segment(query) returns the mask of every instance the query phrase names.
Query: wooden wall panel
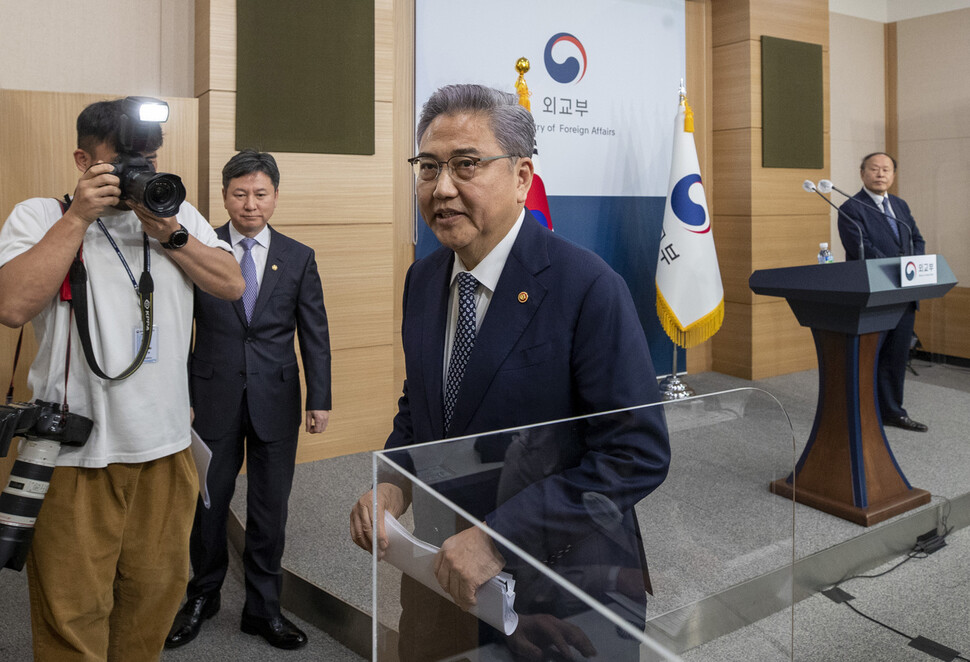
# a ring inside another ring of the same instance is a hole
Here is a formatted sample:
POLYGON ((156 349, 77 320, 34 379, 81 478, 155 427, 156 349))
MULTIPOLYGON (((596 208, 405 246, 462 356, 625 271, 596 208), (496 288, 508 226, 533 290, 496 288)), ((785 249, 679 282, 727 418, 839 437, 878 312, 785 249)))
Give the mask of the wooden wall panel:
POLYGON ((751 0, 750 5, 750 33, 752 39, 759 39, 762 34, 780 38, 818 44, 822 45, 823 51, 827 51, 829 44, 829 0, 786 0, 782 3, 775 0, 751 0))
POLYGON ((824 50, 828 50, 828 0, 787 0, 783 3, 773 0, 715 0, 714 5, 714 47, 751 39, 759 39, 762 34, 780 38, 822 44, 824 50))
POLYGON ((728 44, 750 40, 751 36, 750 10, 749 5, 752 0, 715 0, 712 4, 712 41, 715 49, 728 44))
POLYGON ((962 287, 956 286, 942 298, 923 301, 916 317, 916 333, 925 351, 936 354, 970 359, 970 335, 967 331, 970 327, 970 287, 962 287))
MULTIPOLYGON (((392 282, 391 226, 341 226, 311 225, 279 228, 282 232, 314 249, 324 292, 328 315, 332 348, 338 350, 379 345, 392 345, 392 282)), ((287 204, 281 189, 280 208, 287 204)))
POLYGON ((424 223, 422 219, 416 218, 413 174, 405 161, 416 153, 414 137, 415 118, 414 81, 414 0, 383 0, 379 5, 389 2, 393 5, 394 46, 393 59, 394 80, 392 125, 393 129, 392 157, 393 189, 393 246, 392 250, 393 266, 393 322, 394 382, 399 392, 405 378, 404 357, 400 331, 403 313, 402 298, 406 273, 414 258, 414 227, 416 223, 424 223))
MULTIPOLYGON (((714 131, 713 146, 713 156, 715 193, 713 197, 717 215, 750 216, 752 207, 752 170, 756 164, 760 164, 760 151, 757 162, 753 160, 752 141, 752 130, 748 128, 714 131)), ((719 113, 719 98, 715 95, 714 114, 719 113)))
POLYGON ((810 330, 800 326, 785 301, 779 299, 765 304, 751 305, 730 302, 726 303, 724 327, 714 338, 713 370, 756 380, 776 375, 817 368, 817 362, 810 330), (748 346, 753 347, 758 351, 744 351, 748 346))
POLYGON ((811 263, 819 242, 830 240, 829 207, 800 187, 805 178, 816 181, 829 175, 828 9, 826 0, 795 0, 782 8, 770 0, 717 0, 712 7, 713 62, 714 78, 713 113, 715 120, 713 148, 715 195, 715 236, 726 296, 725 326, 714 339, 712 362, 714 369, 751 379, 816 367, 810 332, 798 326, 784 300, 753 296, 746 283, 753 270, 811 263), (820 169, 763 168, 761 133, 761 35, 821 44, 823 49, 824 167, 820 169))
POLYGON ((392 372, 393 353, 390 346, 340 349, 332 354, 333 388, 334 396, 333 409, 327 430, 323 434, 310 435, 301 429, 296 462, 305 462, 382 448, 391 429, 400 385, 393 383, 392 372))
POLYGON ((200 97, 200 118, 204 118, 208 123, 200 125, 200 133, 206 137, 200 142, 199 161, 200 190, 208 191, 203 203, 206 209, 203 213, 215 226, 228 219, 224 212, 224 206, 221 191, 221 171, 228 159, 237 152, 234 147, 235 133, 235 92, 223 91, 212 90, 200 97))
POLYGON ((804 216, 719 216, 714 219, 722 231, 716 241, 719 255, 729 255, 736 259, 723 263, 721 269, 726 300, 742 303, 755 304, 769 302, 775 298, 753 294, 747 284, 753 269, 766 269, 814 263, 819 243, 828 240, 828 216, 823 214, 804 216))
POLYGON ((235 0, 196 0, 195 94, 197 98, 211 90, 235 90, 236 64, 236 9, 235 0))
POLYGON ((752 256, 751 220, 749 216, 732 216, 718 215, 713 218, 717 228, 715 240, 724 292, 725 300, 734 302, 751 304, 753 300, 747 282, 751 272, 752 256))
POLYGON ((748 40, 729 44, 719 47, 714 62, 713 87, 717 105, 714 115, 714 129, 718 131, 749 128, 753 126, 760 126, 760 82, 761 78, 760 63, 760 41, 748 40))

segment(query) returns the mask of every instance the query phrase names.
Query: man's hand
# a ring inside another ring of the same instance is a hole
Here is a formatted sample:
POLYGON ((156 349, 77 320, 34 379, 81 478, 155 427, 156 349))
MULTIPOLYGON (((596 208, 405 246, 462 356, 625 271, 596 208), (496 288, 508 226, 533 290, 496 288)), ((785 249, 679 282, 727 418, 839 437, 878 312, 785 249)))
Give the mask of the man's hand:
POLYGON ((86 170, 78 181, 70 208, 66 215, 72 215, 89 225, 97 220, 103 213, 105 209, 119 204, 121 192, 119 178, 113 174, 114 166, 109 163, 97 163, 86 170))
POLYGON ((306 415, 305 428, 307 433, 312 434, 316 434, 324 432, 328 425, 330 414, 330 410, 307 410, 306 415))
POLYGON ((173 233, 181 226, 175 217, 161 218, 154 215, 144 206, 128 199, 129 206, 139 219, 146 234, 162 243, 167 242, 173 233))
POLYGON ((545 660, 575 660, 572 649, 576 649, 585 659, 596 656, 597 652, 591 641, 579 627, 547 614, 534 614, 532 615, 520 615, 519 623, 515 631, 508 639, 508 646, 515 654, 517 660, 526 660, 530 662, 541 662, 545 660))
POLYGON ((378 483, 377 488, 377 508, 376 517, 372 519, 373 494, 370 490, 362 496, 353 507, 350 516, 350 531, 353 542, 368 552, 372 551, 373 535, 372 522, 376 519, 377 527, 378 554, 381 559, 388 545, 388 541, 384 526, 384 511, 390 512, 396 519, 407 509, 404 494, 400 487, 391 483, 378 483))
POLYGON ((466 611, 477 604, 477 589, 499 573, 505 565, 505 561, 487 534, 477 527, 473 527, 447 538, 434 560, 433 570, 439 583, 445 591, 449 593, 460 608, 466 611))

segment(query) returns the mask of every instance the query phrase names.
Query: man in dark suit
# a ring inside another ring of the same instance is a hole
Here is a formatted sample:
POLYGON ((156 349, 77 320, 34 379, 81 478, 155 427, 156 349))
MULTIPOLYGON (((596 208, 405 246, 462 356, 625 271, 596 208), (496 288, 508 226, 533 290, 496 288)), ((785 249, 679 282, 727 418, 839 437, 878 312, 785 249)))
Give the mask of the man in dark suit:
MULTIPOLYGON (((403 448, 415 444, 654 402, 660 398, 646 340, 626 283, 598 257, 539 226, 529 218, 523 205, 533 177, 534 119, 510 94, 472 84, 442 87, 426 102, 417 129, 418 155, 412 159, 421 214, 443 246, 411 267, 405 283, 402 332, 407 377, 387 448, 403 448)), ((636 529, 632 508, 665 479, 670 450, 661 409, 631 413, 622 424, 615 420, 578 423, 562 438, 533 440, 544 449, 541 468, 520 491, 483 517, 487 526, 524 548, 553 550, 546 562, 595 564, 609 541, 585 544, 598 536, 588 514, 588 500, 604 500, 631 532, 636 529)), ((405 579, 402 585, 401 659, 439 660, 469 647, 468 628, 447 612, 455 609, 405 579)), ((476 604, 478 588, 508 565, 509 550, 499 550, 488 535, 474 525, 433 543, 442 546, 434 564, 438 581, 462 610, 476 604)), ((372 532, 372 492, 362 496, 351 512, 351 538, 368 551, 376 538, 379 552, 388 546, 383 524, 384 510, 397 518, 409 507, 409 491, 390 479, 377 485, 376 536, 372 532)), ((571 635, 572 627, 536 613, 558 636, 532 638, 523 622, 508 644, 542 649, 571 635)), ((539 604, 527 586, 517 586, 516 606, 539 604)), ((641 605, 645 602, 646 571, 635 552, 641 605)), ((415 512, 416 529, 421 528, 421 513, 415 512)))
MULTIPOLYGON (((907 255, 924 255, 925 242, 905 201, 888 193, 895 177, 896 161, 886 153, 878 152, 867 155, 863 160, 860 170, 863 187, 857 194, 841 205, 838 223, 839 232, 848 260, 893 257, 907 255)), ((916 305, 912 303, 894 329, 887 331, 879 351, 877 374, 878 403, 883 423, 911 431, 927 432, 927 426, 910 418, 903 406, 905 373, 913 335, 916 305)))
POLYGON ((220 589, 228 567, 226 524, 232 494, 245 452, 248 478, 245 558, 246 600, 241 623, 242 632, 261 635, 275 647, 289 649, 303 647, 307 636, 280 613, 281 561, 301 416, 301 393, 298 364, 294 349, 294 332, 298 334, 307 390, 305 428, 310 435, 325 431, 331 408, 331 367, 328 326, 320 278, 312 249, 281 234, 267 224, 278 201, 279 170, 272 155, 247 149, 233 157, 223 169, 223 197, 231 221, 216 230, 218 236, 231 244, 247 283, 242 300, 223 302, 195 289, 196 338, 190 367, 195 429, 213 451, 207 479, 211 508, 198 502, 190 549, 194 575, 187 588, 187 602, 176 617, 165 645, 171 649, 194 640, 203 623, 220 609, 220 589))

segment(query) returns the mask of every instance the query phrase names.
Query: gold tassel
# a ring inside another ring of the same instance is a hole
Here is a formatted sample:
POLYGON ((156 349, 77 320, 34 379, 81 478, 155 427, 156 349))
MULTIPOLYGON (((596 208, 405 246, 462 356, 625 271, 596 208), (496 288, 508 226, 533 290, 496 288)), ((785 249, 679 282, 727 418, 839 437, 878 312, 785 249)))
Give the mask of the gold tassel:
POLYGON ((685 106, 685 112, 684 131, 688 133, 694 133, 694 115, 692 110, 690 106, 685 97, 683 101, 685 106))
POLYGON ((711 312, 696 321, 687 328, 683 327, 658 288, 657 293, 657 314, 663 329, 675 344, 684 348, 691 348, 709 339, 719 330, 723 322, 724 314, 724 303, 723 298, 711 312))

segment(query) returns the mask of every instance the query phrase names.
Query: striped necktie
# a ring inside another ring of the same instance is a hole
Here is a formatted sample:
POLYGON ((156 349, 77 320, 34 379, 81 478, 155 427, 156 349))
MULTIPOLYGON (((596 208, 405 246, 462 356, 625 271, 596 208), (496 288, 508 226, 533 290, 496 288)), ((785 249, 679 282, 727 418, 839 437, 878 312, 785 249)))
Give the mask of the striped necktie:
POLYGON ((900 236, 897 221, 889 204, 889 200, 888 195, 883 197, 882 204, 883 209, 886 215, 887 220, 898 242, 900 236))
POLYGON ((444 431, 448 432, 466 366, 476 338, 476 309, 474 296, 478 280, 468 272, 460 272, 458 278, 459 310, 444 396, 444 431))
POLYGON ((258 283, 255 263, 251 253, 251 248, 257 243, 254 238, 244 237, 238 242, 244 247, 244 254, 240 262, 240 267, 245 283, 245 288, 242 299, 246 316, 247 322, 251 321, 252 315, 258 294, 258 283))

